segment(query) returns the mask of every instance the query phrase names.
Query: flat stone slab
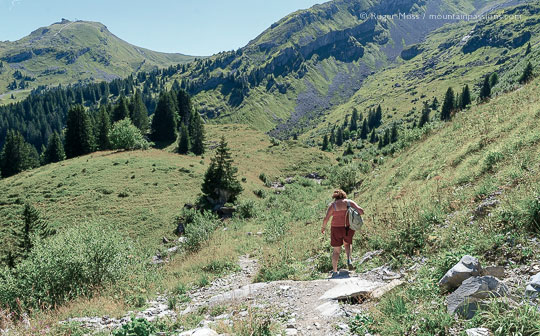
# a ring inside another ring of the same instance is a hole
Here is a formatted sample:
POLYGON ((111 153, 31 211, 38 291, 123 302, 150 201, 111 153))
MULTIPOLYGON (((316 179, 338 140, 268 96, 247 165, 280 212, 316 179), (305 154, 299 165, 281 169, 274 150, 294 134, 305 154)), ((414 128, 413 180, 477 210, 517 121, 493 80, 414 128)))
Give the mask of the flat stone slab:
POLYGON ((329 317, 341 316, 342 314, 341 308, 338 302, 336 301, 328 301, 316 307, 316 309, 322 316, 329 317))
POLYGON ((238 289, 221 294, 214 296, 209 299, 209 303, 213 304, 215 303, 237 299, 241 299, 247 297, 253 293, 267 286, 267 283, 255 283, 253 284, 246 285, 238 289))
POLYGON ((335 283, 334 287, 326 291, 319 299, 322 300, 335 300, 346 299, 359 296, 369 296, 372 292, 378 288, 385 286, 387 284, 380 282, 375 282, 357 278, 349 278, 345 279, 335 279, 329 281, 335 283))

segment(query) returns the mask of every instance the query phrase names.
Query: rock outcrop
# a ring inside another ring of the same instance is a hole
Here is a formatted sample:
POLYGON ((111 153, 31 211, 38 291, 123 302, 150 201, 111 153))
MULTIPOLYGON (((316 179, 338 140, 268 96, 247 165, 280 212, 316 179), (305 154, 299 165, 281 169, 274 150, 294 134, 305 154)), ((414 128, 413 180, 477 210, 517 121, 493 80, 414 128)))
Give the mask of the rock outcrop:
POLYGON ((471 277, 480 275, 481 267, 478 259, 473 257, 469 255, 464 255, 458 263, 448 271, 439 282, 439 286, 447 290, 451 290, 458 287, 466 280, 471 277))
POLYGON ((502 297, 508 295, 508 288, 497 278, 490 276, 484 276, 482 277, 473 277, 465 280, 457 290, 449 295, 447 299, 447 303, 448 313, 452 315, 456 313, 466 318, 472 318, 484 300, 497 297, 502 297))

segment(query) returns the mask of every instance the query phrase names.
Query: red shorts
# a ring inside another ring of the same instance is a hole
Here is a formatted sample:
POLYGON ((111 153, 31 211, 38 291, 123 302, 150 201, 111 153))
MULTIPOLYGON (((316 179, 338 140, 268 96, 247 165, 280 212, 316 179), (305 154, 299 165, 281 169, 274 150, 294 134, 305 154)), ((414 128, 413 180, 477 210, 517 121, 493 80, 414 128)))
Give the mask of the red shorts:
POLYGON ((348 229, 345 227, 331 227, 331 246, 334 247, 341 247, 345 241, 347 244, 352 244, 353 238, 355 231, 351 229, 346 230, 348 229), (348 234, 345 233, 348 231, 348 234))

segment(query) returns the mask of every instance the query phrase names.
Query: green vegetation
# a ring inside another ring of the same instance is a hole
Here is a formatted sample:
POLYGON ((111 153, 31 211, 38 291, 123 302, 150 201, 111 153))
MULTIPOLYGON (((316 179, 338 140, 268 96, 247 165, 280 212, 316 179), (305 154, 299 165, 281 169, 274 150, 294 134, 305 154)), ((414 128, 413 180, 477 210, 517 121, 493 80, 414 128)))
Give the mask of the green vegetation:
POLYGON ((111 144, 111 148, 114 149, 132 150, 143 149, 143 150, 148 149, 150 144, 144 138, 141 133, 140 129, 133 125, 130 119, 127 116, 126 118, 115 123, 113 125, 108 135, 111 144))

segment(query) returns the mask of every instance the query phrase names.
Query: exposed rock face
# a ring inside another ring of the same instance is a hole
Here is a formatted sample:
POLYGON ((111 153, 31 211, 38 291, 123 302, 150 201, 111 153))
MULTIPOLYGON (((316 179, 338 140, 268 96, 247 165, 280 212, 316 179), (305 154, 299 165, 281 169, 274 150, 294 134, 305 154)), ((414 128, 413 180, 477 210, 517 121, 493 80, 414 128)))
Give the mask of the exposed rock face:
POLYGON ((418 55, 423 51, 418 45, 413 45, 403 50, 400 55, 403 60, 410 60, 417 56, 418 55))
POLYGON ((448 313, 452 315, 456 313, 466 318, 472 318, 481 304, 481 301, 490 298, 506 296, 509 293, 507 287, 497 278, 490 276, 484 276, 482 277, 473 277, 465 280, 457 290, 448 296, 447 303, 448 313))
POLYGON ((461 258, 460 262, 450 269, 443 277, 439 282, 439 286, 445 289, 450 290, 458 287, 467 279, 471 277, 480 275, 481 267, 478 259, 473 257, 469 255, 466 255, 461 258))

